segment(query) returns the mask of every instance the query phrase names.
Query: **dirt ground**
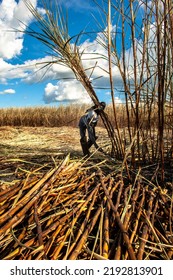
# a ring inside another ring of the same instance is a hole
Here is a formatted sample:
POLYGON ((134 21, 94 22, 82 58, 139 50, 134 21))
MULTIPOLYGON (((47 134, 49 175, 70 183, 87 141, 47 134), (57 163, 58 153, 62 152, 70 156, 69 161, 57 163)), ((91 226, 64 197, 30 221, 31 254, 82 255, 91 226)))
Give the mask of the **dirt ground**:
MULTIPOLYGON (((44 127, 0 127, 0 182, 11 182, 29 172, 44 165, 46 167, 41 171, 46 171, 63 159, 64 159, 67 154, 70 154, 70 158, 75 161, 83 158, 83 156, 80 144, 80 136, 78 127, 62 126, 64 127, 56 127, 52 128, 44 127)), ((116 160, 112 162, 108 157, 97 151, 92 146, 91 153, 95 152, 86 164, 96 164, 103 161, 107 161, 109 166, 108 169, 114 170, 121 168, 122 163, 116 160)), ((97 144, 108 154, 110 154, 110 140, 108 139, 107 132, 104 128, 98 127, 96 129, 96 134, 98 137, 97 144)), ((149 181, 156 172, 158 164, 154 164, 146 169, 145 165, 142 170, 143 176, 148 178, 149 181)), ((165 177, 167 182, 172 182, 172 166, 169 161, 165 169, 165 177)), ((158 178, 160 178, 160 172, 158 171, 158 178)))
MULTIPOLYGON (((65 154, 69 153, 73 156, 75 155, 82 156, 82 151, 81 153, 79 130, 78 128, 64 126, 62 127, 51 128, 43 127, 0 127, 0 148, 1 156, 13 156, 36 155, 40 155, 49 154, 47 155, 65 154)), ((100 145, 104 143, 105 145, 106 133, 105 128, 97 128, 97 135, 99 139, 98 142, 100 145)))
MULTIPOLYGON (((44 127, 0 127, 0 182, 5 181, 11 181, 15 179, 14 174, 18 177, 22 171, 27 169, 29 173, 30 170, 44 164, 49 168, 57 161, 64 158, 68 154, 70 153, 70 158, 75 159, 81 159, 83 156, 81 149, 80 142, 80 138, 79 131, 78 127, 74 128, 65 126, 63 127, 50 128, 44 127)), ((107 136, 106 129, 98 127, 96 130, 98 138, 98 144, 102 147, 109 142, 107 136)), ((102 159, 103 156, 98 152, 96 152, 95 157, 97 160, 102 159)), ((94 146, 91 150, 91 152, 94 151, 94 146)))

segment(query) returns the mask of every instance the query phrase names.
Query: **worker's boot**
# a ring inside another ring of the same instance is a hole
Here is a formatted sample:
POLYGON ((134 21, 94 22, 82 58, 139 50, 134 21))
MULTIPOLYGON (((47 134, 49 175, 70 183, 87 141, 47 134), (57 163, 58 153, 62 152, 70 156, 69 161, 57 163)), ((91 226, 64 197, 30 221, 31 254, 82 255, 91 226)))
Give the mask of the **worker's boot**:
POLYGON ((90 151, 89 153, 88 145, 86 140, 86 136, 85 138, 80 139, 80 141, 82 149, 84 156, 88 156, 86 157, 90 156, 90 151))

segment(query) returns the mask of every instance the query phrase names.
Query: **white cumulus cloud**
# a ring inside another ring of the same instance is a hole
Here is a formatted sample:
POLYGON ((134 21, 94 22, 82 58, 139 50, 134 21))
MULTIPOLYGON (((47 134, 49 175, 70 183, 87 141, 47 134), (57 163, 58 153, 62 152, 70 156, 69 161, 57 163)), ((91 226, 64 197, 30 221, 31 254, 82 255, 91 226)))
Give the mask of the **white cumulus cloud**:
POLYGON ((0 94, 15 94, 15 90, 13 89, 7 89, 5 90, 0 92, 0 94))
MULTIPOLYGON (((23 47, 23 41, 24 37, 23 33, 17 32, 14 31, 20 29, 21 21, 24 25, 22 26, 28 25, 32 18, 31 14, 22 0, 17 1, 13 0, 3 0, 0 4, 0 57, 4 59, 10 59, 20 54, 23 47)), ((38 0, 31 0, 31 4, 32 3, 35 8, 38 0)))
POLYGON ((53 83, 48 83, 45 88, 44 99, 45 103, 58 102, 66 102, 83 103, 89 103, 91 100, 82 86, 78 81, 74 80, 70 81, 60 81, 55 85, 51 84, 53 83))

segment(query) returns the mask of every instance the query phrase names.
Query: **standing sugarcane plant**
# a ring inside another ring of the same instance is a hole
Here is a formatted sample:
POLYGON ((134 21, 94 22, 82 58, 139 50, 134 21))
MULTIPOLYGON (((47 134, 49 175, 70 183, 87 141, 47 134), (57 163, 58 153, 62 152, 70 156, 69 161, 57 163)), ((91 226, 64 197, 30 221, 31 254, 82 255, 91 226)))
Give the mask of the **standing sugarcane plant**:
MULTIPOLYGON (((114 26, 114 34, 112 33, 110 44, 110 34, 107 40, 105 31, 105 37, 108 42, 103 45, 108 51, 108 62, 110 59, 110 46, 111 44, 111 63, 118 68, 121 75, 124 88, 124 96, 122 96, 126 104, 126 116, 128 124, 128 129, 124 128, 125 139, 121 139, 122 146, 129 152, 129 146, 132 166, 141 165, 141 162, 153 162, 157 161, 160 166, 161 181, 164 182, 165 157, 169 154, 170 144, 170 128, 172 131, 172 105, 173 99, 172 90, 173 54, 172 49, 173 35, 172 31, 173 15, 173 5, 172 1, 153 1, 149 4, 147 0, 139 1, 130 0, 126 1, 108 1, 108 8, 103 11, 108 16, 108 26, 114 26), (110 17, 110 2, 112 9, 112 20, 110 17), (169 112, 166 112, 165 108, 169 108, 169 112)), ((117 129, 122 124, 116 123, 117 129)), ((111 75, 115 74, 111 72, 111 75)))
MULTIPOLYGON (((24 32, 26 34, 35 38, 45 45, 50 49, 52 57, 53 57, 52 61, 48 61, 43 67, 49 67, 53 64, 60 64, 65 66, 71 69, 74 74, 76 79, 81 83, 89 95, 91 99, 95 105, 99 105, 99 101, 96 92, 95 92, 91 82, 90 75, 87 75, 87 72, 83 66, 82 61, 82 52, 77 45, 80 35, 76 36, 76 41, 72 44, 72 39, 69 34, 68 29, 68 21, 66 16, 65 18, 63 11, 56 2, 52 4, 52 2, 48 1, 42 1, 43 9, 44 7, 45 14, 43 15, 35 8, 29 0, 23 0, 25 4, 33 16, 36 21, 37 27, 36 31, 28 27, 24 32)), ((101 111, 101 117, 109 136, 112 146, 112 156, 120 157, 121 154, 118 149, 118 146, 113 127, 106 113, 101 111)), ((94 66, 92 70, 94 72, 94 66)))

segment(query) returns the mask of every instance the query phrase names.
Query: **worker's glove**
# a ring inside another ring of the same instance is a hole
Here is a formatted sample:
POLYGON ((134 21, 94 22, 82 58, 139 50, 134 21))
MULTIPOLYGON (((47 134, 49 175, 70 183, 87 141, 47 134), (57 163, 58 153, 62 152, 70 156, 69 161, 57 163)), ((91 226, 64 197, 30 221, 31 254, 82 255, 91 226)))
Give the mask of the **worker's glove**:
POLYGON ((98 151, 103 153, 104 152, 102 148, 100 147, 99 146, 98 151))

